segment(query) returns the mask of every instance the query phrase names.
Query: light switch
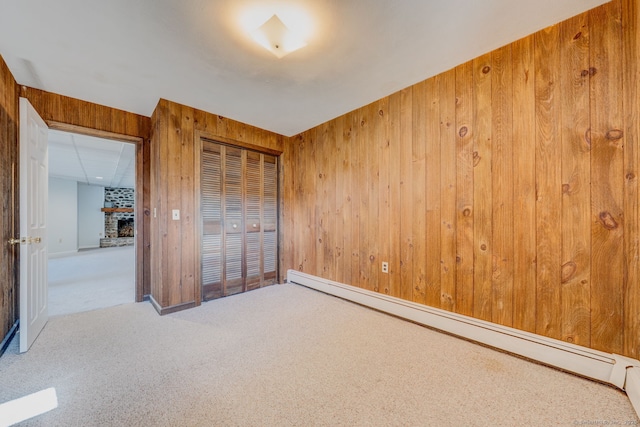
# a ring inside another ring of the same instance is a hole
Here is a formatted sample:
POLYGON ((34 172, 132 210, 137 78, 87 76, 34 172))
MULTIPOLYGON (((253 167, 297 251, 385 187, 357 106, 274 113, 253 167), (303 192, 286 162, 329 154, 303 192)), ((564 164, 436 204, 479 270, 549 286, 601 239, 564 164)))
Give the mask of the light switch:
POLYGON ((176 209, 173 209, 172 212, 172 219, 175 220, 180 220, 180 210, 176 209))

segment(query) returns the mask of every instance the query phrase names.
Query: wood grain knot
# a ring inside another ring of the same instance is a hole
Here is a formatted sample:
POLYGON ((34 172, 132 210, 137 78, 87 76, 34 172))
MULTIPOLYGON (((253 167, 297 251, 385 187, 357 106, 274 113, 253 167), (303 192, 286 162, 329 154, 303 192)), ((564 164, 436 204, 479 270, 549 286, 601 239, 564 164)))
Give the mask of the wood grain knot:
POLYGON ((589 73, 590 77, 593 77, 596 73, 597 75, 597 69, 594 67, 590 67, 589 69, 589 73))
POLYGON ((351 202, 351 197, 349 196, 347 196, 347 201, 350 202, 351 202))
POLYGON ((599 214, 599 218, 604 228, 610 230, 616 229, 618 227, 618 223, 616 222, 614 217, 612 216, 610 212, 604 211, 599 214))
POLYGON ((578 32, 573 38, 573 40, 577 40, 582 36, 582 32, 578 32))
POLYGON ((322 243, 322 239, 320 237, 318 240, 319 243, 322 243))
POLYGON ((318 176, 321 180, 323 178, 323 174, 321 173, 320 172, 318 176))
POLYGON ((574 275, 577 269, 577 266, 575 262, 571 261, 568 262, 562 265, 561 270, 561 283, 565 283, 569 281, 574 275))
POLYGON ((360 123, 360 124, 362 127, 365 126, 366 122, 366 120, 362 120, 360 123))
POLYGON ((378 111, 379 116, 383 117, 384 116, 384 112, 382 109, 378 111))
POLYGON ((370 255, 369 259, 373 262, 375 260, 375 256, 374 255, 370 255))
POLYGON ((466 136, 468 132, 468 128, 465 126, 464 126, 459 129, 459 136, 462 138, 466 136))
POLYGON ((624 133, 622 130, 618 129, 611 129, 613 130, 609 130, 606 134, 606 139, 610 140, 611 141, 615 141, 620 139, 623 137, 624 133))
POLYGON ((461 263, 462 259, 460 256, 456 256, 456 263, 459 263, 457 264, 461 263))
POLYGON ((144 215, 146 216, 150 216, 150 209, 146 208, 143 211, 144 215))
POLYGON ((225 120, 225 117, 220 115, 218 115, 218 119, 221 120, 225 120))
POLYGON ((563 184, 562 187, 562 193, 565 194, 570 194, 571 188, 570 184, 563 184))
POLYGON ((477 151, 474 151, 473 156, 473 163, 474 167, 478 165, 480 163, 481 159, 481 157, 477 151))
POLYGON ((491 68, 490 66, 484 66, 482 69, 482 73, 484 74, 488 74, 490 72, 491 68))
POLYGON ((298 270, 301 271, 303 270, 303 265, 301 264, 299 264, 298 270))
POLYGON ((471 209, 469 208, 465 208, 462 213, 464 215, 462 216, 469 217, 471 214, 471 209))
POLYGON ((634 173, 630 172, 628 173, 627 173, 625 177, 626 177, 627 180, 633 180, 637 177, 636 176, 634 173))
POLYGON ((590 149, 591 145, 591 140, 592 142, 591 135, 591 128, 588 128, 585 132, 584 136, 584 140, 586 143, 588 148, 590 149))
POLYGON ((486 251, 487 247, 487 245, 486 244, 482 244, 480 247, 480 248, 482 251, 486 251))
POLYGON ((574 342, 574 338, 571 336, 567 336, 566 339, 567 342, 572 343, 574 342))
POLYGON ((589 71, 585 69, 586 70, 582 70, 581 72, 581 76, 583 77, 587 77, 589 75, 589 71))

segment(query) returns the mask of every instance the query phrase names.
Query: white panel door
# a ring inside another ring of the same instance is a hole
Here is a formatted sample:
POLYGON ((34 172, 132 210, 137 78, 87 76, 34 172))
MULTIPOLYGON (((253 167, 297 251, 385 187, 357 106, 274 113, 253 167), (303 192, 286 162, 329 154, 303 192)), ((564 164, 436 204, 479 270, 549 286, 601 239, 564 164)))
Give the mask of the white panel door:
POLYGON ((48 283, 47 223, 48 175, 47 126, 26 98, 20 98, 20 269, 20 322, 19 326, 20 344, 20 352, 27 351, 44 327, 48 319, 48 283))

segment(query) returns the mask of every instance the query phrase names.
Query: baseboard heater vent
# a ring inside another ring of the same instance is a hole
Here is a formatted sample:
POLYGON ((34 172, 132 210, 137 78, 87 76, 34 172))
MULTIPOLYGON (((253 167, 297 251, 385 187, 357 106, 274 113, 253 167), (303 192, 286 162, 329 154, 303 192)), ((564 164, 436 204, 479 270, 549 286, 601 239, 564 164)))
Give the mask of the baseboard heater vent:
POLYGON ((436 329, 520 356, 588 378, 613 385, 626 391, 636 412, 640 415, 640 361, 619 355, 599 351, 558 340, 435 308, 340 283, 292 270, 288 270, 288 281, 332 295, 436 329))

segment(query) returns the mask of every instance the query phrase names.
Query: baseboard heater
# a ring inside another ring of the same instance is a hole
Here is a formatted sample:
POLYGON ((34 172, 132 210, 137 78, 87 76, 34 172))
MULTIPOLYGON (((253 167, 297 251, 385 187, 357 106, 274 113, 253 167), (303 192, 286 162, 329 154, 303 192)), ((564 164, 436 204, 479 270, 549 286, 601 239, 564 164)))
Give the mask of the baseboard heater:
POLYGON ((626 391, 636 412, 640 417, 640 361, 622 356, 595 350, 554 339, 439 309, 328 280, 293 270, 288 270, 288 281, 332 295, 426 326, 439 330, 541 363, 591 379, 612 385, 626 391))

